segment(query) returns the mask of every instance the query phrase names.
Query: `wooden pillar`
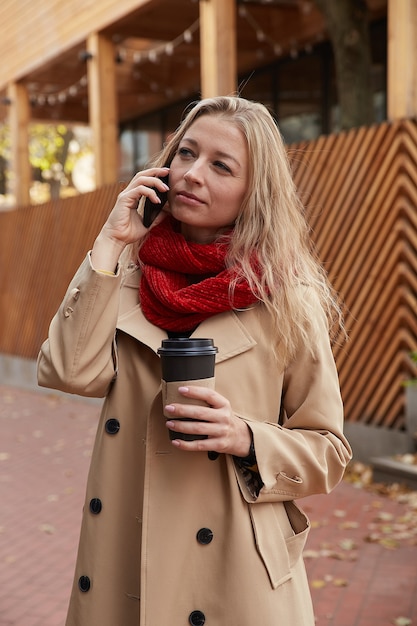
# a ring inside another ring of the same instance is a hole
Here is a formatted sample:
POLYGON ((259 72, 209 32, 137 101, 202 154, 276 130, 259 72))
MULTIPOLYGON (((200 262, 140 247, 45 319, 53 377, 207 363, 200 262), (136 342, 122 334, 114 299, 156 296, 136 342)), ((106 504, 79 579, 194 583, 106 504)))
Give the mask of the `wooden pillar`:
POLYGON ((235 0, 200 0, 200 45, 202 98, 220 95, 230 95, 237 92, 237 81, 236 6, 235 0))
POLYGON ((118 140, 117 101, 115 67, 115 52, 113 43, 100 34, 94 33, 88 38, 87 50, 92 56, 88 61, 88 81, 89 119, 93 134, 93 146, 95 161, 96 187, 116 182, 118 177, 118 140))
POLYGON ((417 116, 417 0, 388 0, 388 67, 387 90, 387 109, 388 119, 392 120, 417 116))
POLYGON ((25 85, 18 83, 13 83, 8 86, 9 114, 9 119, 11 139, 11 187, 10 192, 14 195, 17 206, 25 206, 30 204, 30 187, 32 178, 29 157, 29 125, 31 117, 29 100, 27 90, 25 85))

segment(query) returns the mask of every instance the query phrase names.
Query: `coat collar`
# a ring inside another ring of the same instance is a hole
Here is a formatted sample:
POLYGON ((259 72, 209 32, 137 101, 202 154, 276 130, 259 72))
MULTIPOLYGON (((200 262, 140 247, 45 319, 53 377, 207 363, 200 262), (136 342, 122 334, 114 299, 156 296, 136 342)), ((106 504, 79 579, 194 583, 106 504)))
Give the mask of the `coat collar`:
MULTIPOLYGON (((237 313, 233 311, 229 311, 214 316, 201 323, 191 336, 198 338, 213 338, 218 351, 216 362, 220 362, 250 349, 256 345, 256 341, 251 335, 247 327, 237 313)), ((120 315, 117 324, 118 329, 128 334, 149 347, 155 352, 160 347, 162 339, 167 338, 167 333, 149 322, 145 317, 137 301, 138 287, 140 276, 140 270, 135 270, 127 275, 122 287, 120 315)), ((243 312, 242 317, 252 314, 258 307, 243 312)))

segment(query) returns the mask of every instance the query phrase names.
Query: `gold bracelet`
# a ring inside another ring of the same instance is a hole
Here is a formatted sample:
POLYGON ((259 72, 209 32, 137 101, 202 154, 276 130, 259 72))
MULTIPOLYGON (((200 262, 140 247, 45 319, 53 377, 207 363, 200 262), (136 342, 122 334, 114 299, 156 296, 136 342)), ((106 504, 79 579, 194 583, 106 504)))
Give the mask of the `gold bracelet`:
POLYGON ((115 276, 115 273, 107 270, 97 269, 96 271, 102 274, 108 275, 111 276, 115 276))

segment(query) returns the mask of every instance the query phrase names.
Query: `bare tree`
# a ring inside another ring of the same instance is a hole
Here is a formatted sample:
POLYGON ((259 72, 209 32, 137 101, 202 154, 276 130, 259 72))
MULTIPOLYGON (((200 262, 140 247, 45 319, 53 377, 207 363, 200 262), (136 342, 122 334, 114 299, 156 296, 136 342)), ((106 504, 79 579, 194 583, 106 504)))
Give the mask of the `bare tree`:
POLYGON ((322 13, 326 21, 334 52, 338 93, 340 109, 340 120, 341 130, 359 126, 372 124, 374 118, 373 111, 371 76, 371 59, 368 17, 368 10, 366 0, 315 0, 316 5, 322 13))

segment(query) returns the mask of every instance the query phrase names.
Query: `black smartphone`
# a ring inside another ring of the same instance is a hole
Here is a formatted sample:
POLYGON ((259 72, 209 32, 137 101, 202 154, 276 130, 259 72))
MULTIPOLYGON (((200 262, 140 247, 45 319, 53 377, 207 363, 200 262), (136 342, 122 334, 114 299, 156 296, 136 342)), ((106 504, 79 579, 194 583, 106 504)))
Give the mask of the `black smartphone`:
MULTIPOLYGON (((155 192, 162 202, 160 204, 154 203, 147 197, 144 205, 143 218, 143 223, 146 228, 149 228, 160 212, 165 204, 167 200, 167 191, 162 192, 155 188, 155 192)), ((168 184, 168 176, 159 178, 166 184, 168 184)))

